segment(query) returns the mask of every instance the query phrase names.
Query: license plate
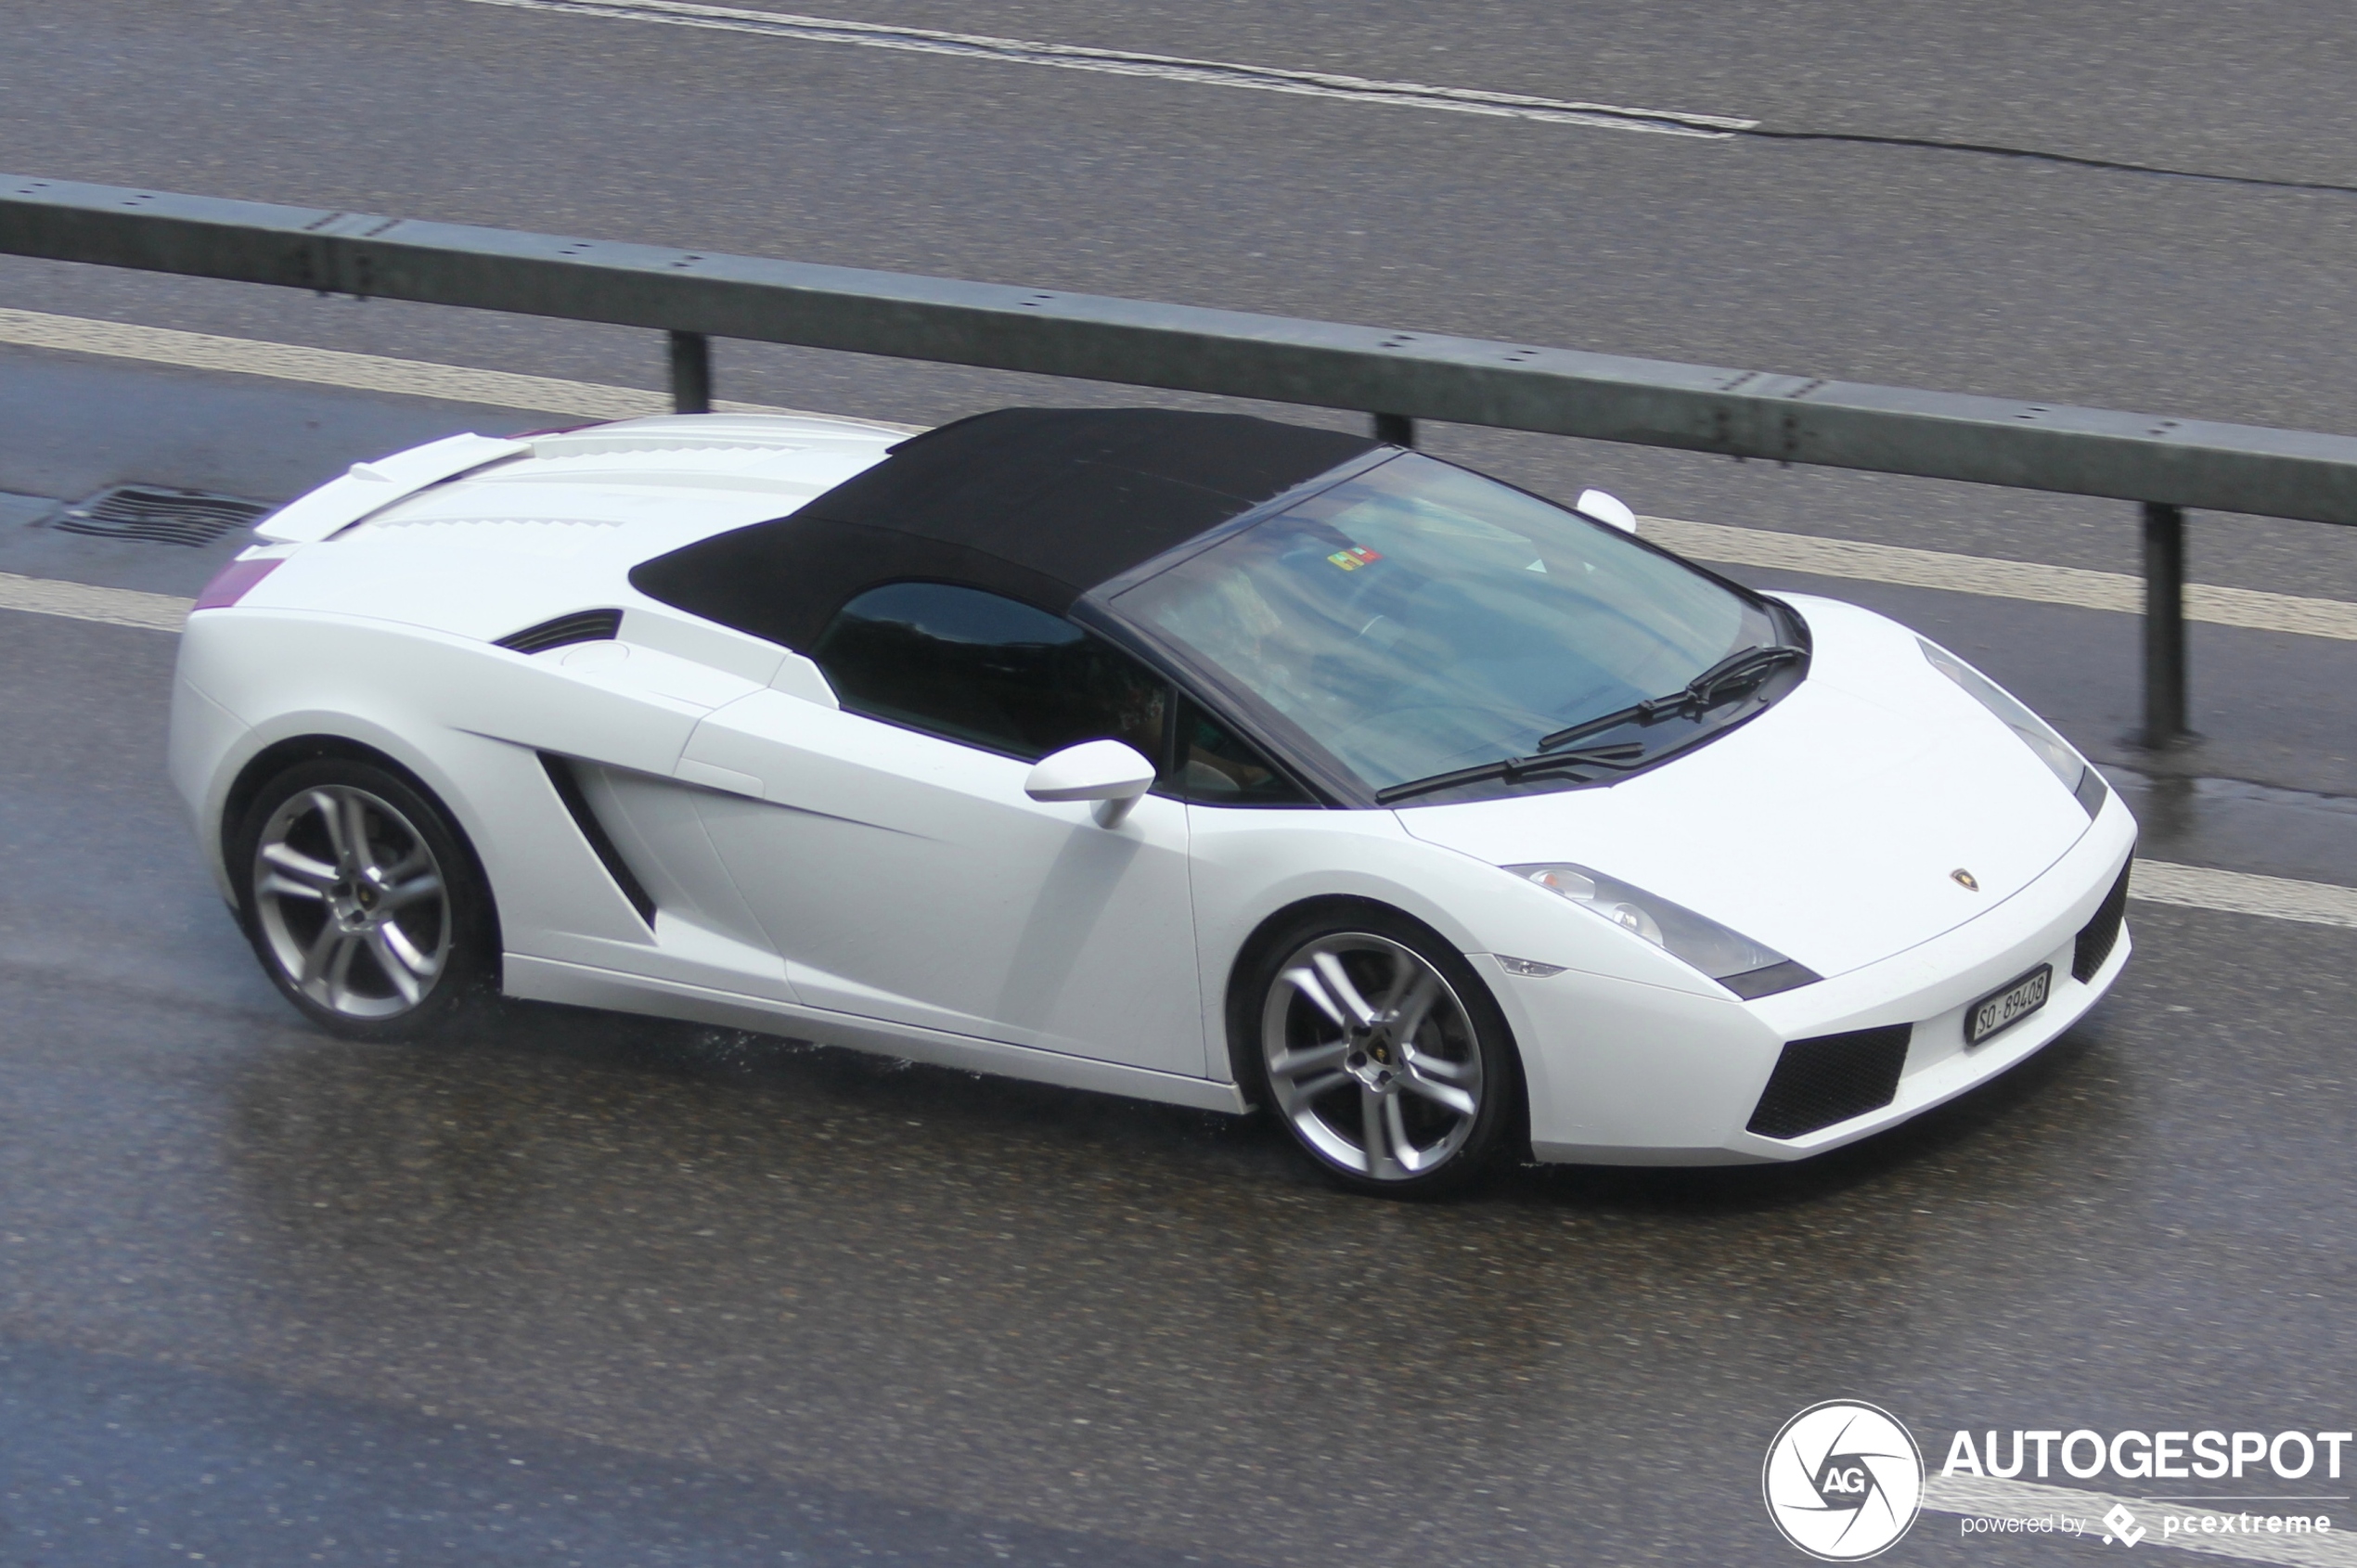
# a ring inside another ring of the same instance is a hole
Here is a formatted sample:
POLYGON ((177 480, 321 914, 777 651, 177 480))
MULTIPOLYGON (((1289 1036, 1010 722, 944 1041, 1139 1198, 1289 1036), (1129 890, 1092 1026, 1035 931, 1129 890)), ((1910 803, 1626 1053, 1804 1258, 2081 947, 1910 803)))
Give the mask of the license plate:
POLYGON ((1977 1046, 2039 1010, 2049 998, 2053 972, 2052 964, 2045 964, 1970 1006, 1965 1014, 1965 1046, 1977 1046))

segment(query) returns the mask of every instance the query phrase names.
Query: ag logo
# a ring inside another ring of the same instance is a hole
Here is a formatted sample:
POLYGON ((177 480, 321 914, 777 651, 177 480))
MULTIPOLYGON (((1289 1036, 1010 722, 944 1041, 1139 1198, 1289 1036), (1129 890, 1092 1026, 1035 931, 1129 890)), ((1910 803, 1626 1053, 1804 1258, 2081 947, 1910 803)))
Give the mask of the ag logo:
POLYGON ((1855 1562, 1878 1555, 1904 1536, 1919 1511, 1925 1473, 1921 1453, 1904 1426, 1879 1407, 1853 1401, 1829 1401, 1810 1407, 1787 1421, 1770 1447, 1763 1470, 1763 1493, 1771 1518, 1787 1539, 1812 1557, 1834 1562, 1855 1562))

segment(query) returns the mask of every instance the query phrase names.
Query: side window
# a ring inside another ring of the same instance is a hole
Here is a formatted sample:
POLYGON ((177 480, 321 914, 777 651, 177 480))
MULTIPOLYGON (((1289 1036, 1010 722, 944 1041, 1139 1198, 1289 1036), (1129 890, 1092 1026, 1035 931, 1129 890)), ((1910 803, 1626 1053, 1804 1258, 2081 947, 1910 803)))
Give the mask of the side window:
POLYGON ((1257 805, 1305 804, 1307 799, 1256 751, 1188 699, 1178 700, 1174 767, 1166 782, 1184 799, 1204 804, 1257 805))
POLYGON ((846 710, 1031 761, 1084 740, 1116 738, 1155 760, 1163 755, 1171 693, 1166 684, 1128 655, 1061 618, 996 594, 942 584, 901 583, 865 591, 840 610, 811 650, 846 710))

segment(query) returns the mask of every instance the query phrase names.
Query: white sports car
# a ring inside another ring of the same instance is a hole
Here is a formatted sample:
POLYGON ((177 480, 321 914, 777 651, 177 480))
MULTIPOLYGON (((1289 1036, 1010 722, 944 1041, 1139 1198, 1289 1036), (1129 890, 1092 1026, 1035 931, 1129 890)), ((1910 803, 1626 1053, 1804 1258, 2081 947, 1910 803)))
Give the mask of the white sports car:
POLYGON ((1569 509, 1424 455, 1343 433, 1208 413, 1007 409, 914 436, 846 419, 704 416, 642 418, 511 441, 463 435, 364 466, 286 507, 198 601, 178 660, 171 767, 222 887, 273 982, 320 1026, 363 1039, 419 1032, 491 993, 694 1020, 1226 1112, 1265 1105, 1345 1184, 1397 1194, 1445 1189, 1526 1149, 1541 1161, 1704 1164, 1801 1158, 1887 1128, 2003 1071, 2067 1029, 2121 973, 2132 816, 2052 728, 1964 662, 1891 621, 1835 600, 1754 593, 1635 537, 1628 508, 1595 491, 1569 509))

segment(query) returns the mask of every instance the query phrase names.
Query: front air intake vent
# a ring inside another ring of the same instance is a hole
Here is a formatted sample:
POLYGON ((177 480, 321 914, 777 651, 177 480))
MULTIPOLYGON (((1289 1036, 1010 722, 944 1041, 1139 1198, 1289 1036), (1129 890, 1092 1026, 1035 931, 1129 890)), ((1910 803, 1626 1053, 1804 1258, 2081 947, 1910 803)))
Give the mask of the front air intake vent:
POLYGON ((523 629, 496 640, 497 645, 527 655, 571 644, 616 639, 622 617, 620 610, 608 609, 567 614, 523 629))
POLYGON ((1746 1128, 1767 1137, 1794 1138, 1888 1105, 1893 1099, 1907 1056, 1913 1027, 1910 1023, 1788 1041, 1746 1128))
POLYGON ((2114 950, 2122 927, 2132 860, 2124 867, 2109 893, 2076 940, 2071 969, 2074 979, 2082 983, 2090 983, 2102 970, 2114 950))

